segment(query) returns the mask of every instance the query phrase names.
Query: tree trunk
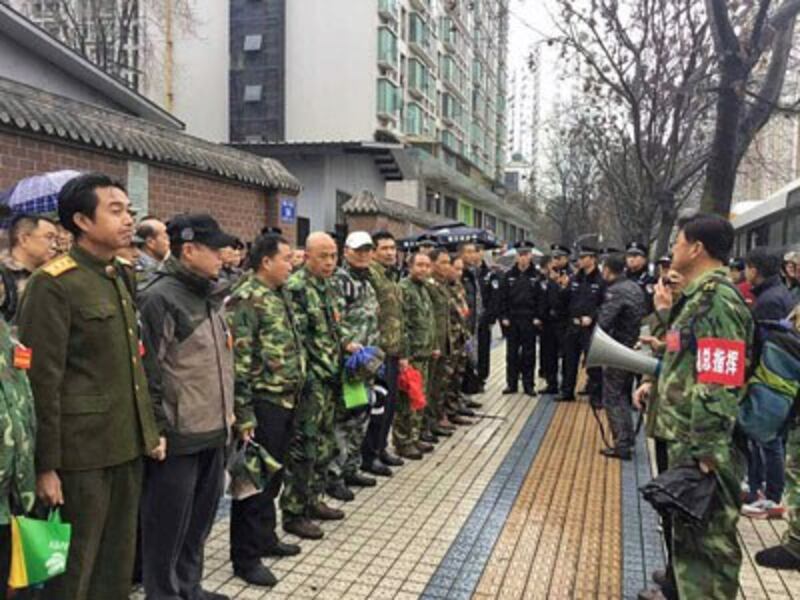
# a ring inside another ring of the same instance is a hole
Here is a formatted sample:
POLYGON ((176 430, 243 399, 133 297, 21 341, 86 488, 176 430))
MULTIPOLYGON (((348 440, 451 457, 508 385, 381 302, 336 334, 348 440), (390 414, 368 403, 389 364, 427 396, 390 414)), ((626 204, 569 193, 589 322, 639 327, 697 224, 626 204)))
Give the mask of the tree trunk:
POLYGON ((675 194, 669 191, 658 193, 659 214, 660 218, 656 239, 656 245, 655 260, 665 255, 669 252, 670 244, 670 239, 677 217, 677 211, 675 207, 675 194))
POLYGON ((744 86, 747 76, 746 69, 736 57, 723 63, 723 73, 718 97, 715 129, 701 203, 701 211, 715 213, 728 218, 736 179, 738 133, 744 103, 738 86, 744 86))

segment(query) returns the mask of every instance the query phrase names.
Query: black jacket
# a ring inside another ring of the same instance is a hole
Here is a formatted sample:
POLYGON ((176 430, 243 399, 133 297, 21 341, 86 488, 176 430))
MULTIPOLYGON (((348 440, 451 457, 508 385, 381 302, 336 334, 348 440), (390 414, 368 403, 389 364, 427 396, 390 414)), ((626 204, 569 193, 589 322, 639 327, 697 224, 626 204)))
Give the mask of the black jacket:
POLYGON ((483 308, 480 304, 479 300, 480 288, 480 283, 477 271, 473 269, 465 267, 463 272, 462 281, 466 294, 467 301, 470 311, 468 319, 468 327, 470 332, 475 332, 476 328, 479 309, 483 308))
POLYGON ((649 274, 648 270, 645 268, 638 272, 628 271, 627 274, 627 278, 638 285, 643 291, 645 298, 645 304, 647 315, 653 311, 653 305, 654 287, 657 281, 656 278, 649 274))
POLYGON ((639 285, 626 277, 622 276, 610 284, 606 289, 604 302, 600 308, 596 324, 617 341, 631 348, 639 338, 641 322, 646 313, 646 301, 644 293, 639 285))
POLYGON ((483 312, 479 317, 482 325, 489 326, 493 324, 497 319, 499 314, 501 301, 500 290, 503 276, 502 272, 495 270, 488 269, 481 275, 481 292, 483 304, 483 312))
POLYGON ((542 296, 539 281, 539 274, 533 264, 523 273, 516 264, 504 275, 500 287, 501 300, 499 318, 504 319, 524 318, 533 319, 541 319, 542 296))
POLYGON ((753 287, 752 291, 756 298, 752 310, 755 321, 773 320, 777 321, 786 318, 795 306, 796 302, 792 294, 782 282, 779 276, 775 276, 766 280, 758 286, 753 287))
POLYGON ((606 286, 598 268, 587 276, 583 271, 579 271, 570 279, 570 283, 562 292, 560 301, 567 305, 567 318, 574 319, 587 316, 595 320, 599 307, 603 301, 606 286))
POLYGON ((540 278, 541 302, 541 315, 545 325, 561 323, 568 318, 567 309, 567 305, 562 302, 562 288, 554 281, 548 278, 540 278))

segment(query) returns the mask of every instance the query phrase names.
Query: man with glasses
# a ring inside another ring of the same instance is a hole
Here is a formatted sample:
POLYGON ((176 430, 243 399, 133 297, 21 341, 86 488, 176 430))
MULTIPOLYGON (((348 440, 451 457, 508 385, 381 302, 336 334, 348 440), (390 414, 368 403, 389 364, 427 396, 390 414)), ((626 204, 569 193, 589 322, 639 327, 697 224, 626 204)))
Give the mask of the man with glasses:
POLYGON ((48 218, 38 215, 21 214, 13 218, 9 232, 10 250, 0 258, 0 309, 4 318, 9 322, 14 322, 22 294, 29 279, 34 271, 56 256, 57 230, 55 224, 48 218))

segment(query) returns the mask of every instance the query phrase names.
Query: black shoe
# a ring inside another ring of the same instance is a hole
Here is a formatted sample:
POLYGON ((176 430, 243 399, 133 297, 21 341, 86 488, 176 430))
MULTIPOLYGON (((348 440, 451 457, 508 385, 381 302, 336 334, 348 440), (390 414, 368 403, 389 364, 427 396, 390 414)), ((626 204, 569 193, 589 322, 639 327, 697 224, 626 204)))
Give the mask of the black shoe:
POLYGON ((554 387, 544 386, 546 387, 541 388, 538 390, 540 394, 544 394, 553 395, 558 394, 558 389, 554 387))
POLYGON ((384 450, 379 454, 379 460, 385 465, 391 467, 398 467, 404 465, 404 462, 401 458, 391 455, 388 451, 384 450))
POLYGON ((431 432, 436 436, 449 437, 453 435, 453 430, 443 428, 436 425, 431 428, 431 432))
POLYGON ((471 400, 469 400, 465 403, 467 408, 474 409, 479 409, 483 407, 483 403, 477 401, 471 400))
POLYGON ((304 539, 318 540, 323 538, 324 533, 318 525, 309 519, 304 517, 296 518, 283 522, 283 528, 285 532, 296 535, 301 538, 304 539))
POLYGON ((435 444, 439 442, 438 437, 427 431, 423 431, 420 435, 420 440, 427 443, 431 444, 435 444))
POLYGON ((406 459, 413 460, 422 460, 423 457, 421 452, 414 446, 410 446, 406 447, 396 449, 398 455, 406 459))
POLYGON ((465 407, 463 408, 458 408, 457 410, 457 414, 467 417, 472 417, 476 416, 476 413, 471 409, 465 407))
POLYGON ((670 578, 666 569, 657 569, 651 573, 651 580, 655 583, 660 587, 668 586, 671 582, 670 578))
POLYGON ((299 545, 284 543, 280 541, 261 552, 263 557, 286 557, 298 555, 302 550, 299 545))
POLYGON ((518 393, 516 388, 508 387, 504 388, 501 393, 504 395, 510 395, 518 393))
POLYGON ((755 558, 756 563, 760 566, 773 569, 784 570, 800 570, 800 556, 792 552, 782 545, 778 545, 760 551, 756 553, 755 558))
POLYGON ((345 515, 343 511, 331 507, 321 501, 319 501, 309 509, 308 514, 310 519, 328 521, 335 521, 344 519, 345 515))
POLYGON ((376 459, 371 462, 362 464, 361 469, 366 472, 370 473, 374 475, 386 477, 391 477, 393 473, 390 469, 379 460, 376 459))
POLYGON ((264 587, 274 587, 278 582, 271 570, 259 562, 250 567, 238 569, 234 566, 234 574, 249 584, 264 587))
POLYGON ((423 441, 415 442, 415 444, 418 451, 424 454, 430 453, 434 451, 434 446, 431 444, 423 441))
POLYGON ((201 590, 199 596, 201 600, 230 600, 230 597, 227 595, 215 592, 205 590, 201 590))
POLYGON ((586 396, 590 395, 590 393, 585 387, 584 389, 579 391, 577 394, 579 396, 586 396))
POLYGON ((600 450, 600 454, 608 458, 616 458, 624 461, 628 461, 632 460, 632 451, 628 448, 605 448, 600 450))
POLYGON ((353 473, 355 474, 345 476, 345 484, 351 487, 373 487, 377 485, 377 481, 373 478, 362 475, 358 473, 353 473))
POLYGON ((537 396, 537 392, 532 388, 526 388, 524 392, 526 396, 532 397, 536 397, 537 396))
POLYGON ((558 396, 554 398, 554 401, 559 402, 574 402, 576 398, 572 395, 562 393, 558 396))
POLYGON ((331 497, 340 501, 349 502, 354 500, 355 496, 353 492, 345 486, 344 482, 336 482, 327 486, 326 493, 331 497))
POLYGON ((474 422, 460 415, 456 414, 448 417, 451 422, 457 425, 473 425, 474 422))

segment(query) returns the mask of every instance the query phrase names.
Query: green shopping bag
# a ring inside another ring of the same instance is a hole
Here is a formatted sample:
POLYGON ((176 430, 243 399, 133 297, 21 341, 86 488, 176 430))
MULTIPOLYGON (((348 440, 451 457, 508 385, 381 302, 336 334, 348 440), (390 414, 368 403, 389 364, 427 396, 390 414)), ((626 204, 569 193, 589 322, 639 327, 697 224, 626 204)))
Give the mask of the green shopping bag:
POLYGON ((363 381, 351 380, 345 376, 343 383, 343 395, 346 409, 351 410, 367 405, 369 401, 368 396, 367 388, 363 381))
POLYGON ((24 517, 11 517, 12 551, 9 581, 9 586, 13 588, 22 588, 43 582, 65 572, 71 537, 71 524, 62 523, 59 508, 50 512, 48 520, 41 520, 24 517))

